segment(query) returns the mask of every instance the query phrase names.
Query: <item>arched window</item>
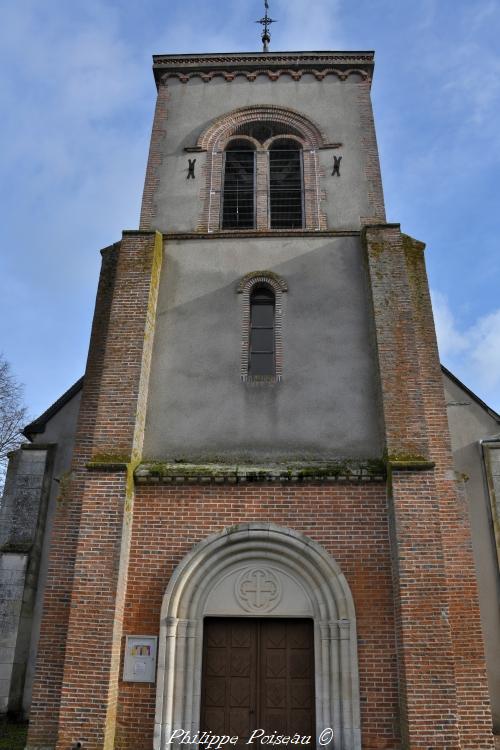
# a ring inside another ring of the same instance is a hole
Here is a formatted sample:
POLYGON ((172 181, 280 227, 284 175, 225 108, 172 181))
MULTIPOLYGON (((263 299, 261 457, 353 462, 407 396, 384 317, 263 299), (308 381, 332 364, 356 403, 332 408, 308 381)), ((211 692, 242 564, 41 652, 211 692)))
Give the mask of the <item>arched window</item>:
POLYGON ((289 139, 281 139, 272 143, 269 153, 269 185, 270 225, 271 229, 303 228, 302 151, 297 141, 289 139))
POLYGON ((222 224, 222 229, 250 229, 255 227, 255 204, 254 200, 255 170, 255 153, 252 145, 248 140, 232 140, 225 151, 222 224))
POLYGON ((242 230, 271 231, 324 230, 329 226, 323 202, 327 199, 323 189, 319 155, 320 149, 332 147, 314 123, 299 111, 274 105, 252 105, 230 111, 212 121, 197 139, 196 150, 207 153, 205 168, 205 180, 201 193, 203 200, 198 227, 199 231, 213 232, 242 230), (247 202, 247 211, 242 208, 242 189, 247 202), (239 175, 237 182, 235 172, 239 175))
POLYGON ((249 366, 248 375, 252 377, 267 376, 272 377, 276 376, 275 352, 275 296, 273 291, 266 286, 259 285, 253 288, 250 298, 250 331, 249 354, 249 366))

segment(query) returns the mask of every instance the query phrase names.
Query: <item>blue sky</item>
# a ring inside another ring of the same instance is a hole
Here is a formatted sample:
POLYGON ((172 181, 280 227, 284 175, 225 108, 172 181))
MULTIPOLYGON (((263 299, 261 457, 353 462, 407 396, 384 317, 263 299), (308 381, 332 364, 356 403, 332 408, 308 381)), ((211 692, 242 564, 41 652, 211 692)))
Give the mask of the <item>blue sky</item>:
MULTIPOLYGON (((0 93, 3 111, 0 120, 1 169, 0 348, 24 385, 31 416, 37 416, 84 372, 100 260, 99 249, 119 239, 122 229, 137 227, 155 95, 150 59, 153 53, 260 50, 258 27, 252 22, 263 14, 262 1, 125 0, 0 0, 0 93)), ((388 218, 400 222, 404 231, 425 242, 442 362, 492 406, 500 411, 500 203, 499 199, 500 151, 500 3, 493 0, 361 0, 270 0, 271 15, 280 21, 273 26, 272 50, 375 49, 376 63, 373 97, 388 218)))

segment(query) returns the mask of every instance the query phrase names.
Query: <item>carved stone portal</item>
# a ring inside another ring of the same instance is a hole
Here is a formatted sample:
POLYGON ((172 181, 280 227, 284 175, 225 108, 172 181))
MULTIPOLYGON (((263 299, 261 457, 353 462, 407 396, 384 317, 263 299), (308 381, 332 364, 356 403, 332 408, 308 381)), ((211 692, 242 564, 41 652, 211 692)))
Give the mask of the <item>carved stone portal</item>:
POLYGON ((354 605, 348 584, 338 565, 320 545, 298 532, 268 523, 250 523, 233 526, 200 542, 181 562, 172 576, 163 600, 158 655, 157 694, 154 750, 167 750, 172 731, 179 728, 196 734, 200 727, 201 685, 204 621, 206 617, 305 618, 312 621, 314 634, 314 666, 316 738, 327 728, 331 728, 334 742, 327 750, 361 750, 357 647, 354 605))

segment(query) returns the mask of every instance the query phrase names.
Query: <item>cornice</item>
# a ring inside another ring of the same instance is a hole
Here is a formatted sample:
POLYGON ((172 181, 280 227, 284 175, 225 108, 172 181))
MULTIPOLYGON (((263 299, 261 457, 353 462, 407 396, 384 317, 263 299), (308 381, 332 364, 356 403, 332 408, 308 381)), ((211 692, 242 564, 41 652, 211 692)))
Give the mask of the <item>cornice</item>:
POLYGON ((292 230, 254 230, 222 230, 214 232, 163 232, 164 241, 175 240, 220 240, 225 239, 229 240, 240 239, 268 239, 302 237, 312 238, 331 237, 359 237, 361 233, 360 230, 353 229, 339 230, 306 230, 302 229, 292 230))
POLYGON ((157 462, 140 464, 135 471, 135 480, 137 484, 168 484, 172 485, 191 484, 240 484, 256 482, 289 483, 361 483, 386 481, 385 466, 379 461, 372 460, 365 462, 348 461, 327 463, 319 462, 312 464, 293 463, 288 465, 275 464, 271 465, 241 465, 161 463, 157 462))
POLYGON ((319 52, 234 53, 222 53, 183 55, 153 55, 153 69, 157 86, 161 81, 174 76, 185 83, 195 75, 208 82, 218 75, 230 80, 237 75, 243 75, 253 81, 258 74, 267 74, 272 81, 283 75, 289 75, 298 80, 304 72, 310 72, 320 79, 331 73, 343 79, 352 74, 356 74, 366 80, 371 80, 374 63, 374 55, 373 51, 355 52, 319 52))

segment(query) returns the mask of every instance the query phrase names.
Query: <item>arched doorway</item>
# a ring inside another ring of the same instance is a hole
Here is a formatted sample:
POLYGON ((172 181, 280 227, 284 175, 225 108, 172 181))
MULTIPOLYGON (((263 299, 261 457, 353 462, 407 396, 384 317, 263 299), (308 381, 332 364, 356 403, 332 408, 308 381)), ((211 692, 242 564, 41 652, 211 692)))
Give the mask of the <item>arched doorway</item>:
POLYGON ((172 731, 180 729, 196 732, 200 729, 204 619, 209 618, 239 618, 309 620, 313 622, 316 737, 326 728, 333 728, 333 747, 337 750, 361 750, 355 611, 349 587, 336 562, 320 545, 300 533, 271 524, 251 523, 233 526, 200 542, 177 567, 166 590, 162 607, 159 650, 155 738, 154 750, 167 750, 172 731))

